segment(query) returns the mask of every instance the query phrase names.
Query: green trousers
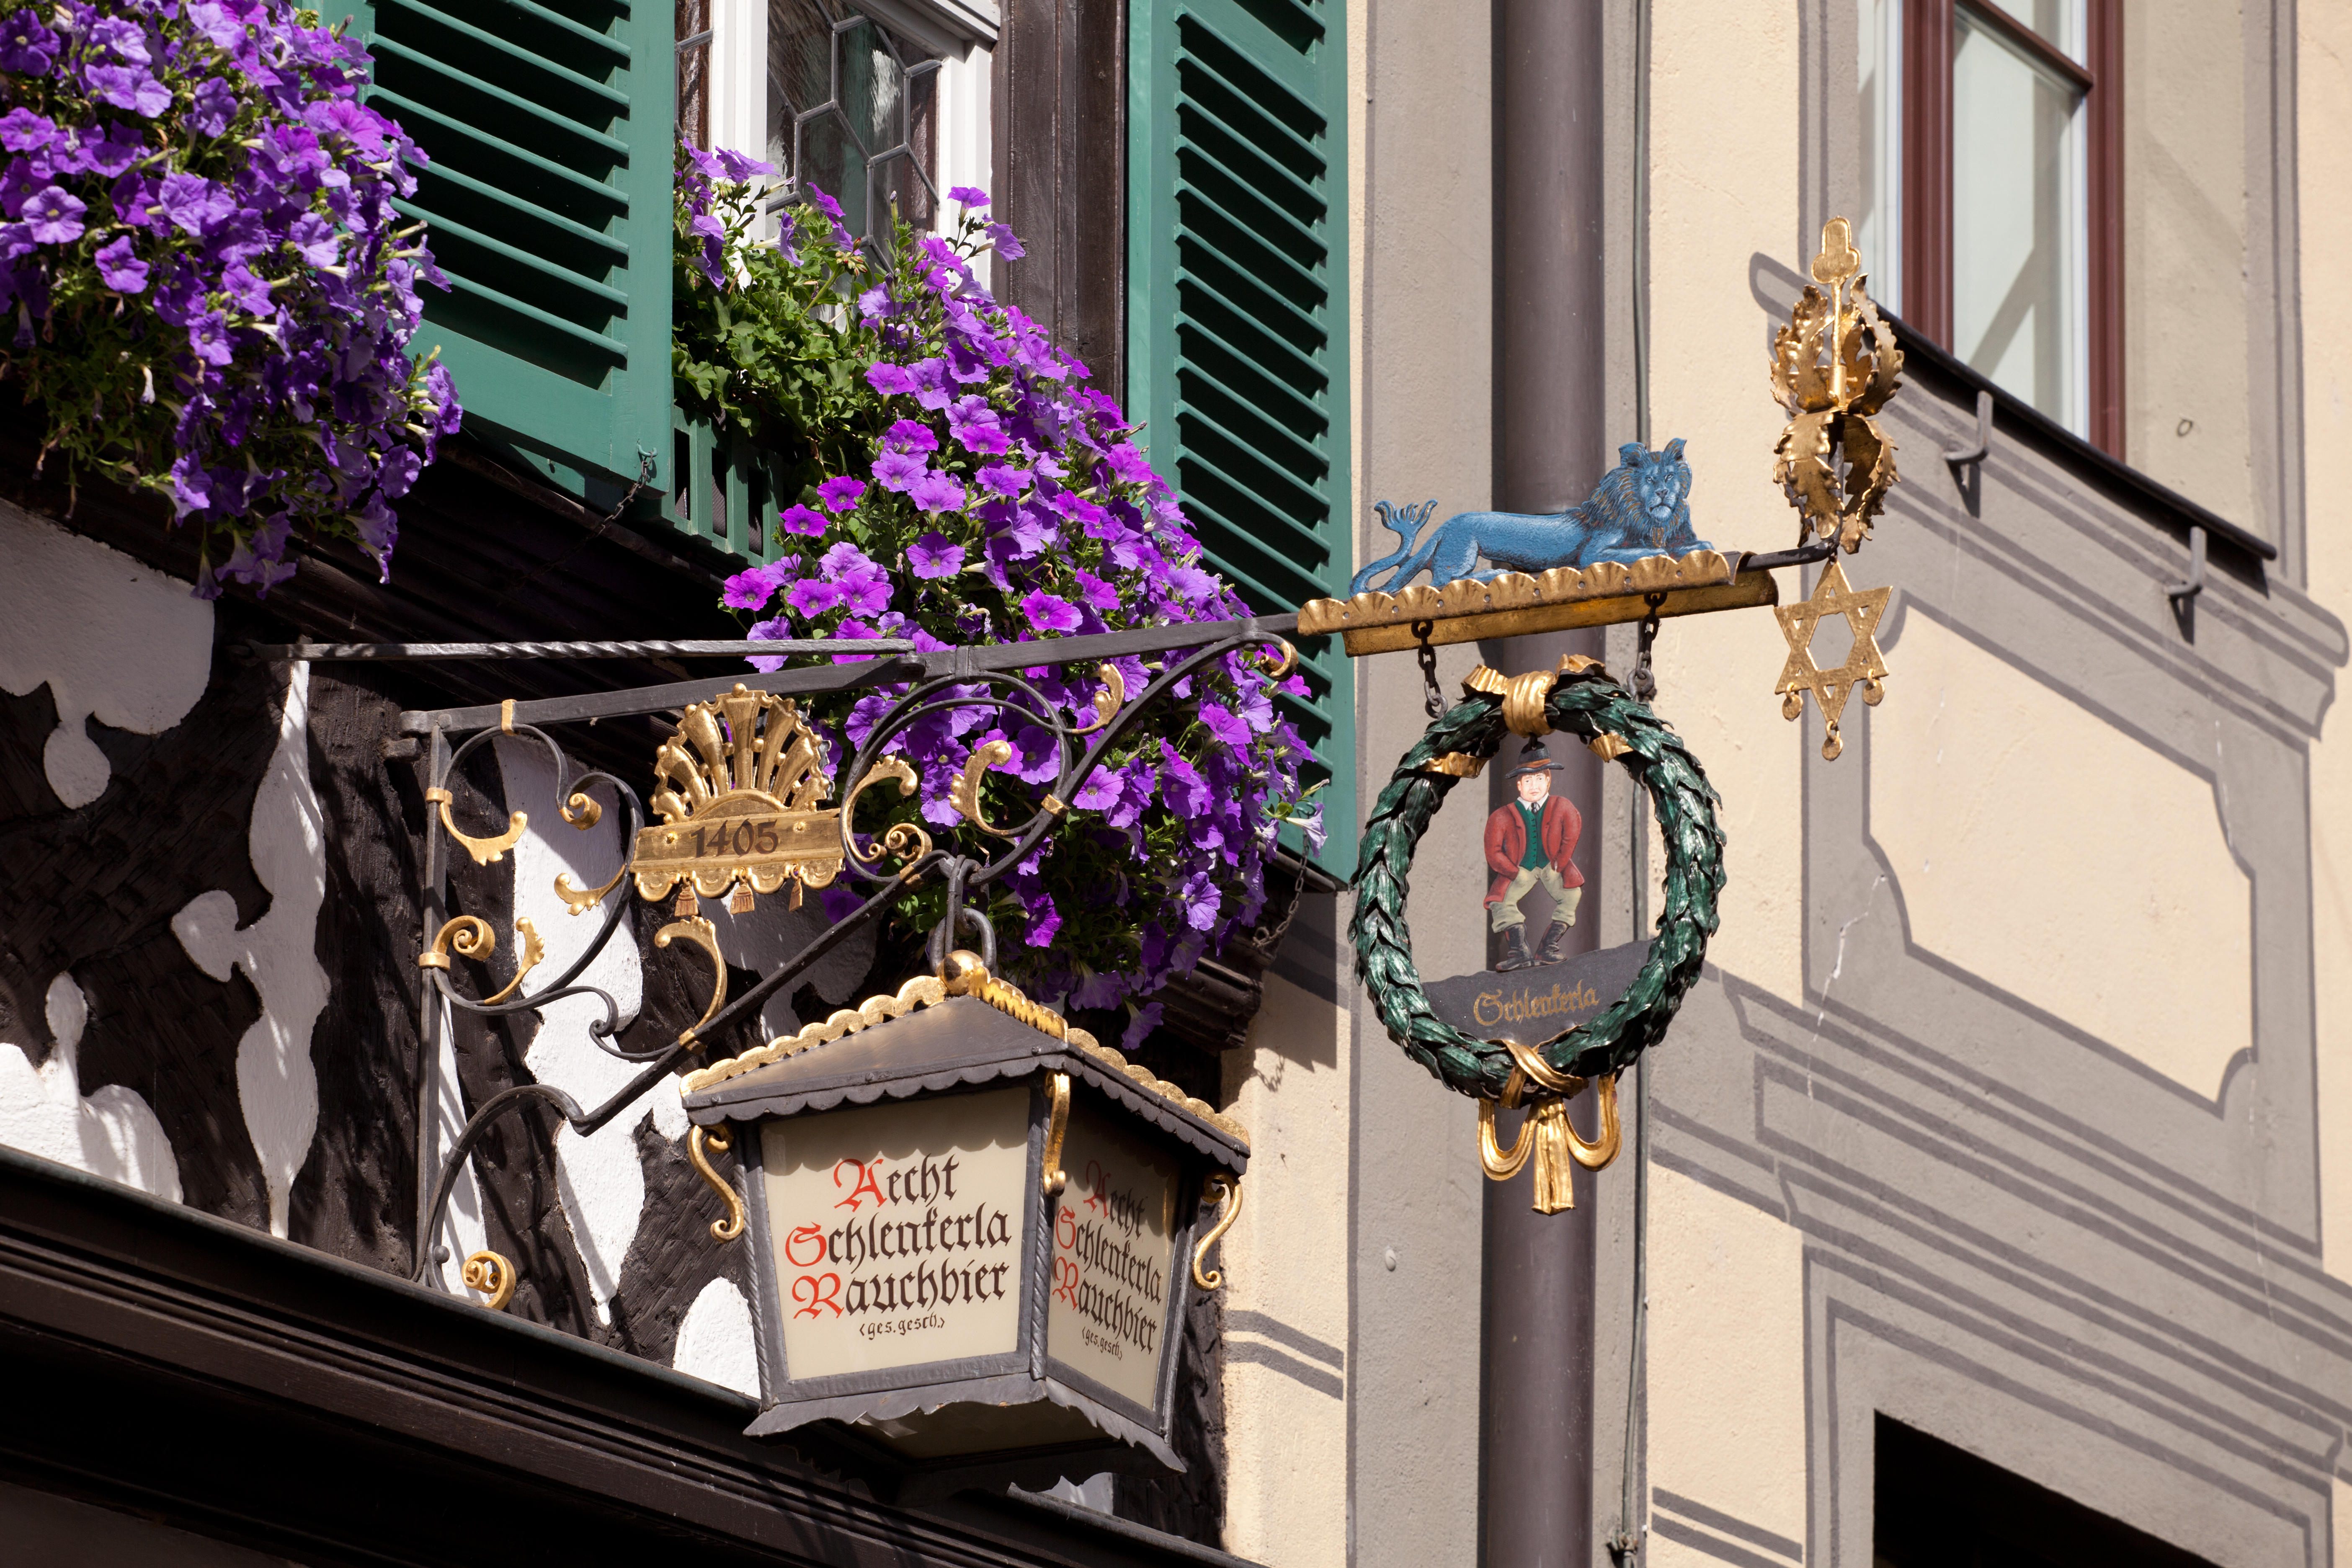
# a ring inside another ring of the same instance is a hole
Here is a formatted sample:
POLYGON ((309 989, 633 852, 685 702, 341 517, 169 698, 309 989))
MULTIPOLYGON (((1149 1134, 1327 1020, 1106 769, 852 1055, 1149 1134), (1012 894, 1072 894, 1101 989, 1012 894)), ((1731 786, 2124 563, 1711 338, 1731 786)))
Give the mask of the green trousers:
POLYGON ((1558 868, 1548 865, 1537 868, 1520 868, 1499 901, 1489 906, 1490 931, 1496 932, 1524 925, 1526 917, 1519 904, 1528 892, 1540 886, 1554 901, 1554 920, 1573 925, 1582 887, 1567 887, 1558 868))

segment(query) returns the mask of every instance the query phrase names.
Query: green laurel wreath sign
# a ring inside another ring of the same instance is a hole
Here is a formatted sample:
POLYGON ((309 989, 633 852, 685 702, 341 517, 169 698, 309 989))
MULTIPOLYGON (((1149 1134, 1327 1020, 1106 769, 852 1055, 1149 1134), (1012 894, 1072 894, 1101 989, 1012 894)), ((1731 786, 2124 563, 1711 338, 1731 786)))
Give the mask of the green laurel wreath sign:
MULTIPOLYGON (((1608 734, 1624 742, 1617 760, 1643 785, 1657 815, 1666 854, 1664 901, 1646 961, 1625 995, 1593 1017, 1537 1048, 1553 1069, 1590 1079, 1621 1070, 1659 1039, 1702 967, 1707 939, 1717 928, 1725 837, 1715 815, 1719 799, 1681 739, 1644 704, 1592 667, 1559 676, 1544 703, 1549 726, 1591 742, 1608 734)), ((1404 915, 1412 861, 1419 840, 1458 779, 1428 769, 1448 752, 1491 760, 1507 734, 1501 695, 1473 694, 1433 722, 1401 761, 1365 826, 1354 885, 1358 897, 1349 930, 1358 972, 1392 1039, 1412 1058, 1458 1093, 1500 1100, 1515 1069, 1504 1045, 1465 1034, 1437 1017, 1421 984, 1404 915)))

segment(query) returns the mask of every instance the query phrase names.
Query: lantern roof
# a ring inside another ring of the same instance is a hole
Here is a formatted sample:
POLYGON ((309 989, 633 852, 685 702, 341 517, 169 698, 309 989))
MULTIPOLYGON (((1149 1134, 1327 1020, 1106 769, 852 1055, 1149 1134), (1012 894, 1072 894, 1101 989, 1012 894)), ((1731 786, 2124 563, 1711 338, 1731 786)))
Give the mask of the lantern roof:
POLYGON ((960 952, 951 957, 946 976, 925 975, 787 1036, 687 1075, 681 1084, 686 1110, 700 1124, 796 1114, 1021 1078, 1042 1070, 1066 1071, 1223 1166, 1239 1173, 1248 1160, 1248 1137, 1239 1122, 1150 1072, 987 972, 976 957, 960 952))

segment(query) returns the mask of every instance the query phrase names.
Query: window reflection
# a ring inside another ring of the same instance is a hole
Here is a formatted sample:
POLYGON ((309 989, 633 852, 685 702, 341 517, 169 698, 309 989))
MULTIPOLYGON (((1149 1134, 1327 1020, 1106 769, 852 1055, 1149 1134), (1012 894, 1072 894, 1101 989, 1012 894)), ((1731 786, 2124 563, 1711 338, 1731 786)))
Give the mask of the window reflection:
MULTIPOLYGON (((2086 426, 2085 222, 2080 89, 1990 22, 1960 7, 1956 13, 1952 79, 1953 345, 1960 358, 2054 419, 2079 432, 2086 426)), ((2019 8, 2019 18, 2073 56, 2069 6, 2054 0, 2019 8)))
POLYGON ((937 206, 937 55, 855 12, 822 0, 768 0, 768 158, 798 184, 813 184, 841 202, 848 229, 863 239, 883 232, 891 208, 921 229, 933 226, 937 206))

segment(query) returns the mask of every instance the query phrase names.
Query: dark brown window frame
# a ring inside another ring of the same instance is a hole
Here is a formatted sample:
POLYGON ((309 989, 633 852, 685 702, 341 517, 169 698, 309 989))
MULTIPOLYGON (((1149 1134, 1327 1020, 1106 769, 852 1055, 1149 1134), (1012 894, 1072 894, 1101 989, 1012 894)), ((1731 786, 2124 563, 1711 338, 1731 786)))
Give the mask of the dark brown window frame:
POLYGON ((2086 185, 2089 440, 2110 456, 2124 457, 2125 329, 2123 283, 2123 0, 2085 0, 2085 60, 2074 61, 1990 0, 1904 0, 1902 44, 1902 296, 1904 319, 1944 348, 1952 347, 1953 264, 1952 79, 1955 12, 1962 5, 2084 90, 2087 122, 2086 185))

